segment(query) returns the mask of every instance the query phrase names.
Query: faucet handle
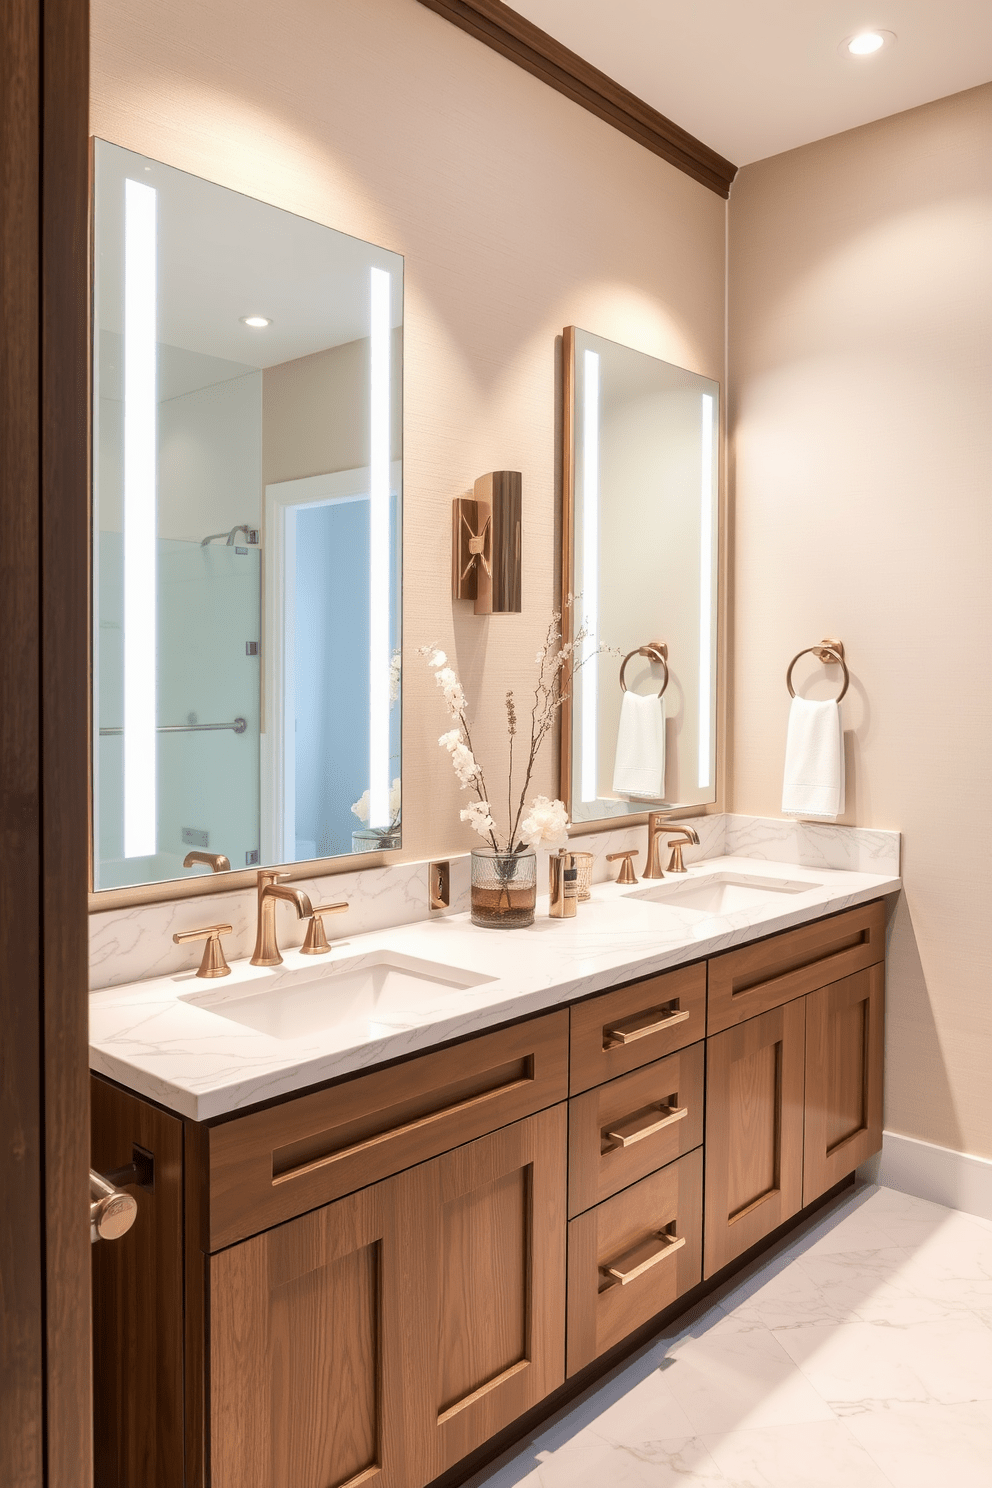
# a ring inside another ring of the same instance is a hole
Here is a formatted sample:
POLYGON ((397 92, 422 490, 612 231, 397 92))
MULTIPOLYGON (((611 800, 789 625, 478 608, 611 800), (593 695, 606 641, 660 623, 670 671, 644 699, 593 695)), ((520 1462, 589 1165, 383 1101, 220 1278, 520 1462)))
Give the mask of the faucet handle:
POLYGON ((221 936, 232 932, 232 926, 228 924, 219 924, 201 929, 173 933, 173 943, 180 944, 202 939, 206 941, 200 966, 196 973, 197 977, 211 979, 230 975, 231 969, 226 961, 220 941, 221 936))
POLYGON ((330 914, 346 912, 350 906, 346 901, 314 907, 310 917, 305 939, 300 954, 317 955, 328 953, 331 949, 324 930, 323 917, 330 914))
POLYGON ((624 860, 616 880, 617 884, 634 884, 638 882, 637 878, 633 870, 632 858, 639 855, 639 850, 630 850, 607 854, 606 861, 610 862, 618 860, 624 860))

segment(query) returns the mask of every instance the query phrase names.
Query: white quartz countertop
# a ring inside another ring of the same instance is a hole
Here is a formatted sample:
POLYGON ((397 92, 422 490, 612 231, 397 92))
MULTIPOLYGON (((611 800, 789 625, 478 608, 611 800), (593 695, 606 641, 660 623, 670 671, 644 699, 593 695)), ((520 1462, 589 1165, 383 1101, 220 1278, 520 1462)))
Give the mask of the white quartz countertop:
POLYGON ((287 949, 282 967, 258 968, 236 961, 229 978, 207 982, 189 971, 92 992, 90 1002, 91 1069, 185 1117, 209 1120, 612 987, 617 984, 685 964, 899 890, 899 877, 734 857, 718 857, 695 864, 679 882, 683 884, 718 873, 809 883, 809 889, 776 895, 770 902, 724 914, 702 914, 630 897, 657 884, 596 884, 574 919, 550 920, 546 900, 539 900, 535 923, 528 928, 504 931, 473 927, 468 915, 455 915, 334 941, 331 954, 317 959, 287 949), (310 982, 357 958, 383 951, 476 974, 480 984, 432 995, 427 983, 423 1001, 385 1019, 347 1018, 303 1037, 278 1038, 184 1000, 192 995, 221 1002, 299 981, 305 971, 310 982))

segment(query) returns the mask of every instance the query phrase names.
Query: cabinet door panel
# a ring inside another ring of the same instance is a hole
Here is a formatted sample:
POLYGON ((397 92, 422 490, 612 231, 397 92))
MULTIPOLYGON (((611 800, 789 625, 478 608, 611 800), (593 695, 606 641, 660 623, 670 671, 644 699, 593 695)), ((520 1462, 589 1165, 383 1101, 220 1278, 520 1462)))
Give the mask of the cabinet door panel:
POLYGON ((720 955, 709 961, 707 1032, 712 1035, 885 959, 885 905, 879 900, 720 955))
POLYGON ((705 1244, 704 1275, 710 1276, 778 1226, 802 1206, 804 1050, 805 1002, 801 998, 707 1040, 705 1244))
POLYGON ((572 1098, 569 1103, 569 1214, 572 1218, 702 1144, 704 1045, 700 1043, 572 1098))
POLYGON ((441 1157, 421 1170, 432 1192, 423 1205, 434 1226, 427 1249, 436 1259, 427 1277, 428 1311, 436 1317, 437 1362, 434 1374, 432 1476, 442 1472, 554 1390, 564 1380, 566 1108, 563 1104, 441 1157))
POLYGON ((670 1305, 701 1280, 702 1152, 698 1149, 576 1218, 569 1225, 568 1264, 568 1374, 573 1374, 670 1305))
POLYGON ((803 1203, 810 1203, 881 1148, 884 1050, 884 965, 879 965, 814 992, 806 1000, 806 1114, 803 1203))
POLYGON ((427 1481, 425 1414, 426 1319, 420 1309, 424 1230, 416 1185, 404 1174, 210 1257, 212 1488, 394 1488, 427 1481))

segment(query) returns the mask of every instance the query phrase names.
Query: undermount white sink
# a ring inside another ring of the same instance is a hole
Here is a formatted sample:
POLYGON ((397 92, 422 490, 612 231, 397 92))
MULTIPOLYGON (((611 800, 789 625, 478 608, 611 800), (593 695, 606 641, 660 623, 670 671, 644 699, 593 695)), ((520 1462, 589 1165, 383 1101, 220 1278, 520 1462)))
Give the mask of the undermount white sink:
POLYGON ((352 957, 325 968, 317 967, 281 975, 277 986, 253 983, 221 987, 183 995, 181 1000, 284 1041, 308 1036, 340 1024, 401 1021, 412 1013, 423 1014, 454 993, 491 982, 494 978, 460 968, 386 951, 352 957))
POLYGON ((802 893, 821 886, 815 882, 774 879, 723 871, 677 883, 666 880, 656 885, 631 892, 627 897, 713 915, 723 915, 760 906, 773 901, 778 897, 802 893))

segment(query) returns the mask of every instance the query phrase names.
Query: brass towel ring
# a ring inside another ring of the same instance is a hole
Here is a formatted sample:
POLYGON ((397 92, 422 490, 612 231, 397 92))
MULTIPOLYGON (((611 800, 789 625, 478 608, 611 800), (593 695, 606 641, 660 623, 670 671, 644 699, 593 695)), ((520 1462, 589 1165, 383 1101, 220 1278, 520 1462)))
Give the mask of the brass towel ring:
POLYGON ((666 691, 669 681, 669 669, 667 663, 668 648, 666 644, 658 641, 652 641, 646 646, 634 649, 624 657, 620 669, 620 687, 622 692, 627 692, 625 681, 625 669, 629 660, 636 655, 645 657, 661 665, 664 669, 664 680, 657 697, 661 698, 666 691))
POLYGON ((850 675, 844 656, 844 647, 841 641, 834 639, 826 639, 817 645, 806 648, 795 655, 789 665, 786 676, 787 689, 791 697, 797 696, 792 685, 792 675, 795 664, 805 654, 815 653, 824 664, 831 665, 839 663, 843 670, 844 680, 842 688, 836 700, 839 704, 849 689, 850 675))

